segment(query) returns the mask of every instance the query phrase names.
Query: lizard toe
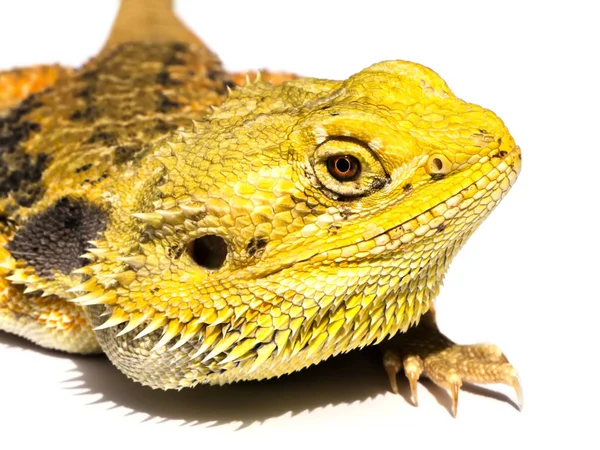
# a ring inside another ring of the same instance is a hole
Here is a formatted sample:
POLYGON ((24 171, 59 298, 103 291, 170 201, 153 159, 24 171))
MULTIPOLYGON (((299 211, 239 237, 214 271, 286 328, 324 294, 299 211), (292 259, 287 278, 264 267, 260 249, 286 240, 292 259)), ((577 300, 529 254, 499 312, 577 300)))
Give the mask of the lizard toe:
POLYGON ((511 386, 516 392, 519 409, 523 403, 522 389, 517 372, 497 345, 487 344, 460 345, 453 342, 443 335, 436 326, 434 314, 424 317, 420 324, 382 344, 384 352, 384 366, 387 372, 393 392, 399 393, 396 377, 402 368, 410 384, 413 403, 418 405, 417 382, 422 375, 450 393, 452 401, 451 412, 456 417, 459 392, 463 383, 484 384, 496 383, 511 386))

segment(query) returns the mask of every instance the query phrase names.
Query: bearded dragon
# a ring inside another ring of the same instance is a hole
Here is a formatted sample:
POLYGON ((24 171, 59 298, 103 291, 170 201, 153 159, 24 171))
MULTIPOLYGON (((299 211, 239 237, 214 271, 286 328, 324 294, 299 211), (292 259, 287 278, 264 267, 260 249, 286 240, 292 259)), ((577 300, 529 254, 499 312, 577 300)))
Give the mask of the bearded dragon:
POLYGON ((459 99, 436 73, 421 65, 400 60, 376 63, 341 82, 271 73, 272 83, 260 76, 236 88, 239 75, 226 73, 217 57, 175 17, 171 0, 124 0, 103 51, 76 71, 52 65, 0 73, 0 327, 45 347, 78 354, 104 352, 113 364, 131 379, 154 388, 177 389, 202 383, 219 384, 281 376, 359 347, 380 344, 393 391, 397 392, 396 376, 403 368, 417 402, 416 382, 422 374, 451 392, 454 415, 462 382, 509 384, 521 395, 517 372, 495 345, 457 345, 437 330, 433 303, 452 257, 514 184, 521 166, 521 152, 501 120, 491 111, 459 99))

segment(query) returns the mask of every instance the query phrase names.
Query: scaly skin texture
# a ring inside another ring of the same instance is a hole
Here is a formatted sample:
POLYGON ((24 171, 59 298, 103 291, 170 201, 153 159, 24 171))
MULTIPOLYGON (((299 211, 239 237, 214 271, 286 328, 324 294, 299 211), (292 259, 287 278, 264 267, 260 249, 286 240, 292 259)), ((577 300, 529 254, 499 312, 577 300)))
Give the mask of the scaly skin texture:
POLYGON ((30 95, 55 84, 58 79, 69 76, 72 70, 56 65, 51 66, 44 65, 27 68, 16 69, 9 71, 0 71, 0 78, 0 115, 9 108, 14 106, 21 101, 30 95))
MULTIPOLYGON (((80 353, 103 351, 118 368, 137 382, 163 389, 273 377, 307 367, 335 354, 386 341, 386 364, 393 384, 402 363, 413 386, 421 372, 455 393, 462 379, 478 382, 500 381, 518 386, 515 371, 495 347, 482 352, 456 345, 439 333, 430 309, 452 257, 514 183, 520 168, 520 152, 502 121, 490 111, 457 98, 437 74, 418 64, 394 60, 376 64, 343 81, 300 78, 276 86, 259 79, 227 94, 233 83, 215 56, 198 42, 134 42, 120 42, 113 31, 112 46, 73 75, 58 81, 51 89, 25 100, 0 123, 3 142, 0 210, 4 248, 0 248, 0 328, 19 334, 45 346, 80 353), (346 162, 359 170, 347 179, 338 175, 346 162), (393 335, 411 337, 404 339, 387 341, 393 335)), ((275 80, 294 78, 286 74, 273 74, 275 80)))

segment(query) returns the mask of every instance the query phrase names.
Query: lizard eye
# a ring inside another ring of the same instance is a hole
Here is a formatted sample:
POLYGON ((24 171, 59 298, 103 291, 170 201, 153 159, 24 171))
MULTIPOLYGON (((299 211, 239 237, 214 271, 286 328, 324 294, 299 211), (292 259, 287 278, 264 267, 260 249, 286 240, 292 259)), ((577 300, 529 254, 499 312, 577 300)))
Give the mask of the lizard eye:
POLYGON ((340 156, 334 156, 327 159, 327 167, 330 174, 337 180, 341 182, 355 180, 360 174, 361 168, 360 161, 355 157, 351 155, 342 155, 340 156))
POLYGON ((341 137, 332 137, 318 146, 311 161, 317 178, 326 194, 339 200, 346 200, 371 194, 385 185, 389 179, 382 165, 368 145, 356 139, 343 136, 341 137))

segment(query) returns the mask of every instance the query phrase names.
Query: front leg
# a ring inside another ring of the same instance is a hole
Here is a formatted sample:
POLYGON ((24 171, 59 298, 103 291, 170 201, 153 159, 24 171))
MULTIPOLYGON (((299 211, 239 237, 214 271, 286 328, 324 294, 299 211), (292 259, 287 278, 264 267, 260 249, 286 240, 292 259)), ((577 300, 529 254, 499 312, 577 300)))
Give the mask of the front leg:
POLYGON ((419 324, 404 333, 400 333, 381 345, 384 353, 384 366, 388 374, 393 392, 398 393, 396 375, 403 368, 409 382, 414 403, 417 404, 417 381, 422 374, 430 379, 437 385, 449 391, 452 397, 452 414, 456 416, 458 400, 458 394, 463 382, 481 384, 500 383, 512 386, 517 393, 519 408, 522 404, 522 394, 517 372, 497 346, 491 344, 459 345, 449 339, 439 331, 435 317, 435 312, 432 308, 421 320, 419 324))

